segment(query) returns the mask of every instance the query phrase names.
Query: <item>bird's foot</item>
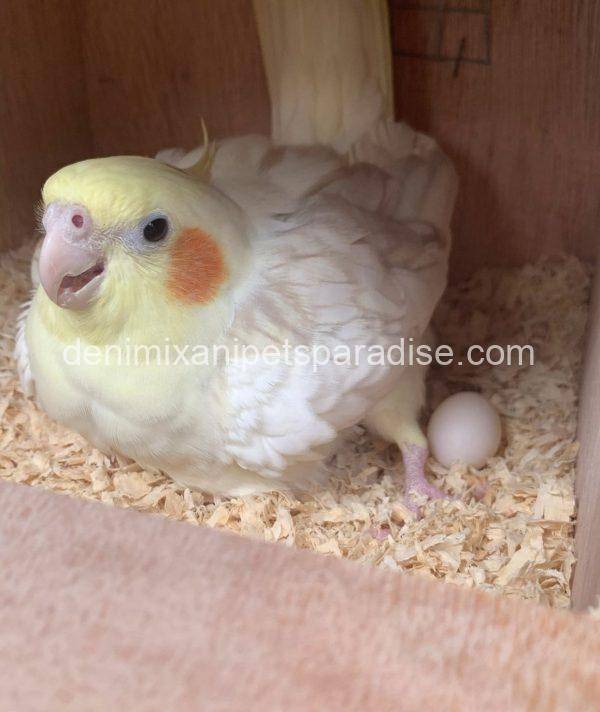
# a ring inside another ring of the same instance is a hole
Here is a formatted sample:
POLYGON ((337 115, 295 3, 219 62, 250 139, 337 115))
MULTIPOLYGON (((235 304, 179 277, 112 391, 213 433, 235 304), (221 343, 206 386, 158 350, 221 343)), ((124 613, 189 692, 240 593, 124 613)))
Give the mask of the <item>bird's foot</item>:
POLYGON ((410 510, 418 515, 420 514, 422 498, 431 499, 450 499, 449 495, 444 493, 427 481, 425 473, 425 465, 428 455, 428 451, 426 447, 413 443, 404 443, 401 447, 402 454, 405 471, 405 501, 406 505, 410 510))

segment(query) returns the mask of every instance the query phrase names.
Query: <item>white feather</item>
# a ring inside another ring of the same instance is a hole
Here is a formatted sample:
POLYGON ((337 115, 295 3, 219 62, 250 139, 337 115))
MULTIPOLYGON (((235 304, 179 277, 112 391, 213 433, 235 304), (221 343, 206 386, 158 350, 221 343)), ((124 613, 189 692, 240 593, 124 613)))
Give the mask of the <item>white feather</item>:
MULTIPOLYGON (((445 284, 448 244, 442 233, 430 224, 395 220, 394 206, 386 207, 386 195, 401 195, 412 187, 374 166, 344 168, 342 162, 333 163, 330 152, 322 153, 320 165, 312 149, 265 150, 253 179, 253 189, 236 193, 240 175, 228 176, 227 168, 235 164, 233 143, 223 142, 229 160, 220 163, 218 148, 213 174, 215 183, 227 194, 234 193, 244 209, 253 208, 257 227, 252 244, 256 268, 242 302, 238 304, 228 340, 260 346, 289 344, 327 347, 332 352, 341 345, 349 347, 391 346, 404 337, 418 339, 425 330, 445 284), (304 181, 279 180, 281 176, 293 176, 293 165, 304 166, 309 161, 315 182, 312 191, 304 181), (270 198, 257 214, 254 195, 257 191, 270 198), (280 207, 292 204, 297 208, 279 219, 280 207)), ((402 367, 370 365, 365 357, 354 367, 332 363, 321 365, 295 363, 270 365, 263 360, 251 364, 241 359, 231 361, 215 381, 215 392, 228 394, 229 408, 222 421, 223 446, 231 461, 264 476, 287 477, 288 468, 310 456, 319 457, 319 449, 335 439, 338 432, 358 422, 401 379, 402 367)), ((247 152, 247 142, 236 145, 247 152)), ((414 154, 399 160, 414 160, 414 154)))

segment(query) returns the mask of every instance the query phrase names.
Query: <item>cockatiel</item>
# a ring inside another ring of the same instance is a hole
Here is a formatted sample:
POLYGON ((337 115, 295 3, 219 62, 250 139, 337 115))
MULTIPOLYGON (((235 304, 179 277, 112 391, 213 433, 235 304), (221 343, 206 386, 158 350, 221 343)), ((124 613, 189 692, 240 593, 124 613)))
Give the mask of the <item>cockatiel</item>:
POLYGON ((435 497, 441 494, 425 480, 426 441, 417 423, 424 396, 424 369, 372 358, 371 346, 387 349, 408 340, 423 341, 434 308, 444 289, 456 179, 448 161, 433 141, 386 117, 383 109, 357 133, 356 121, 327 145, 281 145, 282 121, 276 142, 257 136, 227 139, 189 153, 165 151, 155 159, 123 156, 88 160, 60 169, 43 185, 43 242, 35 270, 41 280, 26 311, 17 340, 17 356, 22 382, 51 417, 78 431, 105 453, 121 453, 190 487, 232 495, 307 486, 322 475, 321 463, 346 429, 360 422, 401 447, 409 491, 435 497), (288 356, 297 347, 319 354, 318 360, 288 356), (126 362, 133 349, 145 349, 145 362, 126 362), (321 358, 342 348, 349 349, 353 358, 321 358), (176 355, 164 363, 166 346, 176 355))

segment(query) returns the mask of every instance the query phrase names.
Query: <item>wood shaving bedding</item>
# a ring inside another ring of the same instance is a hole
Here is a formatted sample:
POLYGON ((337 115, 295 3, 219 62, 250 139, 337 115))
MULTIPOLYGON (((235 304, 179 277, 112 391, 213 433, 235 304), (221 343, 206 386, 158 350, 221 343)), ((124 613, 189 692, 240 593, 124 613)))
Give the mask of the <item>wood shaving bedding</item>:
POLYGON ((367 435, 361 427, 355 428, 330 465, 332 479, 328 488, 300 501, 279 493, 230 499, 209 496, 177 485, 161 474, 144 471, 134 463, 109 459, 88 445, 83 438, 52 422, 19 390, 13 358, 14 327, 20 304, 28 296, 31 245, 0 257, 0 475, 5 479, 60 491, 114 505, 159 513, 174 518, 328 554, 489 590, 558 607, 568 607, 573 560, 574 478, 577 395, 590 284, 590 269, 572 256, 515 269, 482 269, 465 282, 448 290, 435 318, 440 343, 447 343, 462 354, 470 344, 531 344, 535 349, 535 366, 455 366, 432 369, 429 380, 431 408, 452 392, 473 388, 488 396, 503 416, 504 440, 500 454, 479 472, 459 464, 448 469, 430 461, 432 480, 456 499, 425 504, 423 518, 416 520, 402 504, 402 468, 397 449, 367 435))

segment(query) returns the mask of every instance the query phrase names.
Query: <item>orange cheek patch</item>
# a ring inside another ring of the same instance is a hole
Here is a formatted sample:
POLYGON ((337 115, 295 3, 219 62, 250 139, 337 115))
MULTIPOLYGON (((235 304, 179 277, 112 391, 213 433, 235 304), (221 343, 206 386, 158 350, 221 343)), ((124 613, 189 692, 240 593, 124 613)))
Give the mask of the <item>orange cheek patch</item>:
POLYGON ((172 246, 167 286, 168 291, 177 299, 190 303, 201 303, 211 301, 217 294, 220 286, 226 278, 226 270, 222 254, 218 246, 211 236, 199 229, 183 229, 172 246))

